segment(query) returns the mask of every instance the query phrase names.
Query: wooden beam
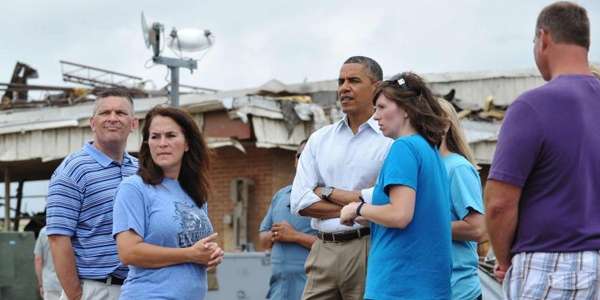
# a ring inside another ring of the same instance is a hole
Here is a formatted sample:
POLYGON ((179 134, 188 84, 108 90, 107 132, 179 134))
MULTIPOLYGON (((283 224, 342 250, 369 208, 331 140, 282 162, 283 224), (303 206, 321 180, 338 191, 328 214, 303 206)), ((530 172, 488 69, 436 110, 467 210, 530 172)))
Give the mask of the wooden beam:
POLYGON ((5 168, 4 171, 4 181, 5 193, 4 200, 5 198, 4 205, 5 210, 4 229, 6 231, 10 231, 10 223, 11 225, 10 218, 10 175, 9 168, 5 168))
POLYGON ((17 198, 17 204, 15 214, 15 220, 13 226, 13 230, 15 231, 19 231, 20 220, 21 216, 21 212, 23 193, 24 180, 19 180, 18 183, 16 198, 17 198))

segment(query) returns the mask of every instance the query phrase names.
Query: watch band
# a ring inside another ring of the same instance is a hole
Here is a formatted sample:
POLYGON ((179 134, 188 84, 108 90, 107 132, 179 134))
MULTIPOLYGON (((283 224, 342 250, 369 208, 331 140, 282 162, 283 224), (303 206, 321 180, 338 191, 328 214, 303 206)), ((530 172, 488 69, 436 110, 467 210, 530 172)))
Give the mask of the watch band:
POLYGON ((356 215, 358 216, 362 216, 360 210, 361 212, 361 209, 365 203, 366 202, 361 202, 357 207, 356 211, 356 215))
POLYGON ((330 201, 331 203, 331 198, 330 200, 331 195, 333 192, 334 188, 332 187, 324 187, 322 188, 321 189, 321 195, 320 195, 323 200, 330 201))

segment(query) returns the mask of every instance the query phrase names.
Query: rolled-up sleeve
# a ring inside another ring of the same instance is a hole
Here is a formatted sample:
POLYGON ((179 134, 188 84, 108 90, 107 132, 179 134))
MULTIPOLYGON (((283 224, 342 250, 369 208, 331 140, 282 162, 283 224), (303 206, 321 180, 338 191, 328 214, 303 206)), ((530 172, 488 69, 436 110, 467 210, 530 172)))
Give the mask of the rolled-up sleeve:
POLYGON ((300 216, 299 212, 304 209, 321 200, 314 192, 314 188, 318 186, 321 181, 319 177, 316 160, 315 152, 313 148, 312 137, 307 143, 300 157, 297 168, 295 177, 293 183, 290 201, 290 205, 291 213, 300 216))
POLYGON ((270 231, 273 224, 272 215, 273 206, 276 199, 277 194, 273 199, 269 208, 259 227, 259 232, 263 232, 270 231))
POLYGON ((371 204, 372 202, 374 187, 368 187, 370 188, 362 189, 360 192, 361 196, 366 203, 371 204))

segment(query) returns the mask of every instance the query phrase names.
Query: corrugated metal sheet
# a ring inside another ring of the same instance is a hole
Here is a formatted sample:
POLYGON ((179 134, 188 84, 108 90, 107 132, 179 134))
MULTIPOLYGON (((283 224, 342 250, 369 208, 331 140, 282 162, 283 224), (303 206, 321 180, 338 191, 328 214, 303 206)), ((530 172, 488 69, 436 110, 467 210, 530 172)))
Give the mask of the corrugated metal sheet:
POLYGON ((74 127, 79 125, 79 122, 76 120, 59 120, 55 121, 49 121, 31 122, 16 124, 9 124, 0 127, 0 135, 4 135, 12 133, 26 132, 30 131, 45 130, 61 128, 66 127, 74 127))
POLYGON ((277 147, 292 150, 296 150, 297 146, 301 141, 309 136, 310 132, 308 127, 305 123, 301 123, 295 126, 291 133, 288 132, 286 128, 283 120, 275 120, 267 118, 254 116, 252 120, 252 124, 256 139, 256 147, 270 148, 277 147))
POLYGON ((461 126, 465 132, 466 138, 469 143, 476 143, 484 141, 496 141, 501 125, 501 123, 482 122, 478 121, 465 120, 461 120, 461 126))
POLYGON ((540 86, 545 82, 539 77, 531 77, 506 77, 500 78, 478 79, 466 81, 440 82, 431 83, 431 87, 436 93, 445 94, 454 88, 456 92, 455 97, 463 101, 468 104, 472 104, 481 107, 484 101, 487 97, 492 96, 494 100, 494 104, 501 105, 507 105, 511 103, 522 93, 527 90, 540 86))
POLYGON ((479 121, 462 120, 461 125, 465 133, 466 138, 472 149, 476 160, 480 164, 491 164, 499 131, 502 123, 478 122, 479 121))
POLYGON ((208 145, 209 148, 218 148, 231 146, 239 150, 243 153, 246 153, 246 151, 242 144, 239 141, 232 138, 207 138, 206 141, 208 145))
POLYGON ((481 141, 479 142, 470 144, 471 148, 473 151, 476 160, 478 164, 488 164, 488 165, 492 163, 493 157, 495 150, 496 145, 496 141, 481 141))
MULTIPOLYGON (((0 135, 0 161, 11 161, 37 159, 44 161, 48 161, 62 158, 74 151, 80 149, 85 142, 91 140, 91 131, 89 127, 66 127, 13 133, 0 135)), ((138 152, 141 139, 141 135, 137 129, 130 136, 127 146, 127 151, 134 152, 138 152)))

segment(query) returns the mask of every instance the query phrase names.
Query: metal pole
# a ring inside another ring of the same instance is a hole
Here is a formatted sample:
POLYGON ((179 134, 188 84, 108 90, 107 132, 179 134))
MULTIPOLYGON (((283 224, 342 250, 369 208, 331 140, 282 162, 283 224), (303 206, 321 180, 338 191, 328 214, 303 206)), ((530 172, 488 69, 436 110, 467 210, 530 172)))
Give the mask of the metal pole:
POLYGON ((170 92, 171 104, 174 108, 179 106, 179 67, 169 66, 171 73, 171 90, 170 92))
POLYGON ((153 61, 158 64, 166 65, 169 69, 171 74, 171 79, 169 96, 170 104, 175 107, 179 106, 179 68, 185 68, 193 70, 197 68, 197 61, 190 59, 177 59, 159 56, 153 57, 153 61))
POLYGON ((5 193, 4 200, 5 198, 4 204, 5 212, 4 210, 5 217, 4 222, 5 220, 4 229, 6 231, 10 231, 10 179, 10 175, 8 167, 7 166, 4 170, 4 181, 5 193))

